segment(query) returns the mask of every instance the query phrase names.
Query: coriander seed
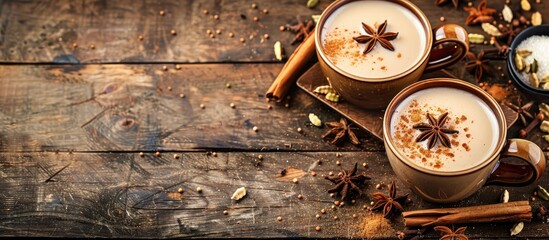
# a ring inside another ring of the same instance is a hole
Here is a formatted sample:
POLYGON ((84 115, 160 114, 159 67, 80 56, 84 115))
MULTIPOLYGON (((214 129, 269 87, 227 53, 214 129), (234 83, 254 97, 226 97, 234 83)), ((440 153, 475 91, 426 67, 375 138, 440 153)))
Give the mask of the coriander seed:
POLYGON ((339 218, 336 216, 333 217, 334 220, 338 220, 339 218))
POLYGON ((208 9, 204 9, 203 12, 204 15, 208 15, 209 13, 208 9))
POLYGON ((95 49, 95 45, 94 44, 90 44, 89 47, 90 49, 94 50, 95 49))
POLYGON ((212 152, 212 156, 215 157, 219 156, 218 155, 218 153, 216 152, 212 152))
POLYGON ((338 161, 336 161, 336 165, 339 166, 341 165, 341 163, 338 159, 338 161))
POLYGON ((224 210, 223 213, 224 215, 228 215, 228 211, 226 210, 224 210))
POLYGON ((279 27, 280 32, 281 31, 285 31, 286 29, 286 27, 282 25, 280 26, 279 27))
POLYGON ((138 38, 141 42, 144 38, 142 35, 139 35, 138 38))
POLYGON ((178 159, 181 157, 177 154, 174 154, 173 157, 174 159, 178 159))
POLYGON ((185 98, 185 94, 184 93, 180 93, 179 96, 181 98, 185 98))
POLYGON ((263 155, 258 155, 258 159, 261 160, 263 160, 263 155))
POLYGON ((321 217, 321 215, 320 214, 316 214, 315 217, 315 218, 320 219, 321 217))
POLYGON ((269 13, 268 9, 264 9, 261 11, 265 14, 268 14, 269 13))
POLYGON ((177 35, 177 34, 176 30, 172 29, 170 32, 172 36, 173 34, 173 36, 177 35))
POLYGON ((226 83, 225 87, 226 85, 226 88, 231 88, 232 87, 230 83, 226 83))
POLYGON ((246 40, 244 40, 246 39, 241 37, 239 40, 241 43, 245 43, 246 40))
POLYGON ((162 70, 167 71, 168 69, 169 68, 165 65, 163 65, 162 68, 162 70))
POLYGON ((303 195, 301 194, 300 194, 296 197, 299 199, 303 199, 303 195))
POLYGON ((298 183, 298 179, 297 178, 293 178, 292 181, 294 183, 298 183))
POLYGON ((357 215, 355 214, 352 215, 353 218, 357 218, 357 215))
POLYGON ((221 30, 219 29, 217 29, 216 32, 216 34, 220 35, 221 34, 221 30))
POLYGON ((219 19, 219 15, 216 14, 212 17, 216 20, 218 20, 219 19))
POLYGON ((202 191, 201 187, 197 187, 196 190, 198 193, 201 193, 202 191))
POLYGON ((76 43, 73 43, 72 46, 72 48, 76 49, 78 46, 76 43))
POLYGON ((253 17, 253 21, 258 22, 259 21, 259 17, 255 16, 253 17))
POLYGON ((298 127, 300 128, 297 128, 297 132, 300 133, 302 133, 303 129, 302 131, 302 128, 298 127))
POLYGON ((317 231, 321 231, 321 227, 320 226, 316 226, 315 229, 317 231))
POLYGON ((161 154, 158 150, 156 153, 155 151, 155 156, 160 157, 161 155, 161 154))
POLYGON ((257 9, 257 4, 256 3, 252 3, 251 6, 252 9, 257 9))
POLYGON ((204 104, 200 104, 200 106, 198 106, 202 109, 205 109, 205 105, 204 104))
POLYGON ((255 126, 251 129, 255 132, 259 131, 258 130, 258 127, 256 126, 255 126))
POLYGON ((166 15, 165 14, 165 11, 164 10, 160 10, 159 14, 162 16, 166 15))
POLYGON ((232 38, 234 37, 234 33, 230 32, 229 31, 228 35, 231 39, 232 38))
POLYGON ((232 108, 235 108, 235 104, 234 103, 230 103, 230 105, 228 105, 232 108))
POLYGON ((270 35, 269 37, 269 34, 264 34, 263 37, 265 39, 269 39, 270 35))
POLYGON ((178 193, 182 193, 185 191, 181 188, 178 188, 177 192, 178 190, 178 193))
POLYGON ((140 152, 139 155, 140 157, 144 157, 145 154, 142 152, 140 152))
POLYGON ((278 216, 277 219, 277 221, 282 221, 283 220, 281 216, 278 216))

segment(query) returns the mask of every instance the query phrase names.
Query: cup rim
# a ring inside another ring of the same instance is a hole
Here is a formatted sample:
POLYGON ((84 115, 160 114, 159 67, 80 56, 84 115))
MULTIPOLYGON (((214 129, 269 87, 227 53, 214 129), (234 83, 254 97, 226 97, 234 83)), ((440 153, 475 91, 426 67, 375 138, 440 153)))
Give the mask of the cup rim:
POLYGON ((317 52, 327 65, 336 72, 350 79, 365 82, 385 82, 395 80, 411 74, 413 72, 417 70, 422 64, 426 62, 433 44, 433 40, 432 27, 426 15, 414 4, 407 0, 386 0, 400 5, 411 11, 418 19, 422 24, 424 28, 426 36, 425 48, 421 57, 414 65, 402 72, 394 75, 379 78, 371 77, 363 77, 351 74, 343 70, 337 66, 328 58, 326 56, 322 48, 321 35, 323 27, 326 21, 333 12, 343 5, 357 1, 381 1, 379 0, 339 0, 331 3, 322 13, 319 19, 314 33, 315 41, 315 47, 317 52))
POLYGON ((478 86, 462 80, 450 78, 431 78, 414 83, 406 87, 395 96, 389 104, 385 112, 383 120, 383 136, 386 147, 386 151, 389 151, 396 156, 397 160, 415 170, 426 174, 440 176, 457 176, 471 173, 483 168, 498 158, 506 142, 507 136, 507 124, 505 120, 505 116, 501 107, 495 99, 485 91, 478 86), (401 152, 397 150, 390 133, 392 115, 397 107, 405 98, 418 91, 425 89, 437 87, 450 87, 464 90, 477 96, 487 104, 495 115, 498 122, 500 134, 496 146, 491 154, 476 165, 468 168, 455 171, 437 171, 425 168, 406 158, 401 152))

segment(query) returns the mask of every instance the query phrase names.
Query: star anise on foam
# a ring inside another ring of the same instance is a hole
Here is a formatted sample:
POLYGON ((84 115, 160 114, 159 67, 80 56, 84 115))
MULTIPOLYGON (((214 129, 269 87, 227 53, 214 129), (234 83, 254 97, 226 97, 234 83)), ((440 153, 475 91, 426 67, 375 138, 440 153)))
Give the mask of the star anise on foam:
POLYGON ((372 206, 372 211, 383 209, 383 213, 384 217, 389 219, 398 213, 404 211, 403 206, 407 199, 408 194, 401 196, 397 197, 397 186, 392 182, 389 186, 389 195, 378 192, 371 194, 371 196, 375 201, 373 208, 372 206))
POLYGON ((517 112, 524 126, 527 126, 528 124, 527 119, 525 118, 534 119, 534 117, 529 111, 532 106, 534 103, 534 101, 531 101, 521 106, 520 107, 510 102, 505 102, 505 104, 515 111, 516 112, 517 112))
POLYGON ((461 227, 454 231, 449 228, 445 226, 438 226, 434 227, 434 230, 440 232, 441 236, 440 240, 468 240, 468 238, 464 233, 467 227, 461 227))
MULTIPOLYGON (((449 2, 449 0, 435 0, 435 5, 440 6, 445 4, 449 2)), ((452 0, 452 2, 455 8, 457 8, 459 4, 459 0, 452 0)))
POLYGON ((487 7, 487 5, 486 0, 481 1, 477 7, 478 8, 470 7, 464 7, 464 10, 469 12, 469 16, 467 18, 465 22, 466 25, 470 25, 480 23, 485 23, 494 21, 493 14, 496 13, 496 9, 490 8, 487 7))
POLYGON ((481 80, 485 72, 486 73, 490 75, 494 75, 490 65, 489 64, 489 59, 485 59, 485 53, 486 52, 482 51, 476 55, 475 54, 471 52, 467 52, 466 58, 468 59, 468 60, 465 65, 465 69, 471 72, 474 72, 475 79, 477 82, 481 80))
POLYGON ((367 24, 362 23, 363 30, 364 29, 368 35, 362 35, 352 38, 357 42, 362 44, 366 44, 365 51, 364 49, 363 54, 367 54, 369 52, 373 50, 377 42, 379 42, 381 46, 391 51, 394 51, 394 47, 390 41, 395 39, 398 35, 398 32, 394 33, 395 32, 385 32, 387 25, 387 19, 383 23, 378 26, 377 30, 375 30, 367 24))
POLYGON ((371 178, 367 176, 363 173, 357 176, 357 167, 358 163, 355 163, 354 167, 349 171, 342 170, 337 176, 327 176, 324 178, 337 185, 327 191, 330 193, 338 193, 341 197, 342 200, 345 200, 354 192, 360 195, 363 193, 358 186, 364 184, 365 180, 370 180, 371 178))
POLYGON ((452 129, 444 128, 443 126, 447 120, 448 112, 444 112, 437 120, 432 115, 427 112, 427 117, 430 124, 422 123, 414 124, 413 128, 421 131, 420 135, 416 138, 416 142, 420 142, 423 141, 428 140, 428 149, 433 148, 438 141, 444 146, 451 149, 451 142, 449 138, 446 134, 450 134, 459 133, 459 131, 452 129))
POLYGON ((322 139, 328 138, 332 138, 332 139, 329 144, 336 144, 340 143, 343 138, 344 140, 345 136, 347 136, 352 144, 357 145, 361 144, 359 140, 353 131, 345 118, 341 118, 339 122, 326 122, 326 126, 332 128, 322 135, 322 139))

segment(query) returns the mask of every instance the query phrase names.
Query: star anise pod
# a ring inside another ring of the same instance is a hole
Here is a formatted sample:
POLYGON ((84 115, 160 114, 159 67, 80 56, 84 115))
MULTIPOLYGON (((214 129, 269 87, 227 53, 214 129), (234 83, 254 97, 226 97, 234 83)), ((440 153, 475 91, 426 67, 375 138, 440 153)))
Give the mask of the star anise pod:
POLYGON ((515 111, 516 112, 517 112, 524 126, 527 126, 528 124, 527 119, 525 118, 534 119, 534 117, 529 111, 532 106, 534 103, 534 101, 531 101, 521 106, 520 107, 510 102, 505 102, 505 104, 515 111))
POLYGON ((500 30, 501 33, 503 33, 499 36, 497 37, 500 39, 507 39, 506 43, 507 45, 511 44, 512 40, 523 30, 520 28, 515 28, 512 24, 507 27, 503 26, 500 30))
POLYGON ((449 113, 445 112, 436 119, 431 115, 427 112, 427 117, 430 124, 422 123, 414 124, 413 128, 421 131, 421 134, 416 138, 416 142, 424 141, 428 139, 428 150, 435 146, 436 143, 440 141, 442 145, 448 148, 451 148, 451 142, 449 138, 446 134, 450 134, 459 133, 459 131, 451 129, 445 128, 443 126, 447 119, 448 114, 449 113))
POLYGON ((351 124, 348 124, 346 119, 345 118, 341 118, 339 122, 326 122, 326 125, 332 128, 321 136, 323 139, 327 138, 331 138, 333 139, 329 142, 332 144, 336 144, 340 143, 343 138, 347 135, 352 144, 357 145, 361 144, 360 143, 359 139, 357 137, 350 127, 351 124))
POLYGON ((383 209, 383 213, 384 217, 389 219, 395 214, 404 211, 403 206, 407 199, 408 194, 398 197, 396 196, 397 188, 395 184, 391 183, 389 186, 389 195, 378 192, 371 194, 371 196, 375 201, 375 202, 372 208, 372 211, 383 209))
MULTIPOLYGON (((449 0, 435 0, 435 5, 440 6, 445 4, 449 2, 449 0)), ((459 4, 459 0, 452 0, 452 2, 455 8, 457 8, 459 4)))
POLYGON ((352 38, 357 42, 362 44, 365 43, 366 45, 365 49, 362 54, 366 54, 373 50, 377 42, 379 42, 381 46, 391 51, 394 51, 394 47, 390 41, 395 39, 398 35, 398 33, 390 32, 385 33, 387 25, 387 19, 382 24, 378 26, 377 30, 375 30, 367 24, 362 23, 363 30, 364 29, 368 35, 362 35, 352 38))
POLYGON ((292 39, 291 43, 292 45, 299 42, 303 41, 314 29, 315 25, 314 21, 310 20, 304 23, 299 16, 296 17, 297 21, 297 25, 286 25, 286 27, 285 28, 292 32, 296 34, 294 38, 292 39))
POLYGON ((468 60, 465 65, 465 69, 471 72, 474 72, 475 78, 477 82, 481 80, 484 73, 486 73, 493 76, 493 72, 489 64, 489 59, 485 59, 485 53, 486 52, 482 51, 476 55, 474 53, 470 52, 467 53, 466 57, 468 60))
POLYGON ((338 193, 341 197, 342 200, 346 200, 353 192, 357 193, 361 196, 362 192, 358 186, 364 184, 365 181, 371 179, 371 178, 367 176, 363 173, 357 176, 357 167, 358 163, 355 163, 354 167, 349 171, 342 170, 337 176, 327 176, 324 178, 337 185, 327 191, 330 193, 338 193))
POLYGON ((441 236, 440 240, 468 240, 468 238, 464 233, 467 227, 461 227, 454 231, 449 228, 445 226, 437 226, 433 229, 440 232, 441 236))
POLYGON ((492 22, 494 20, 493 15, 496 11, 496 10, 492 8, 488 8, 487 5, 486 0, 481 1, 477 7, 478 8, 470 7, 464 7, 464 10, 469 12, 469 16, 467 18, 465 22, 466 25, 470 25, 480 23, 492 22))

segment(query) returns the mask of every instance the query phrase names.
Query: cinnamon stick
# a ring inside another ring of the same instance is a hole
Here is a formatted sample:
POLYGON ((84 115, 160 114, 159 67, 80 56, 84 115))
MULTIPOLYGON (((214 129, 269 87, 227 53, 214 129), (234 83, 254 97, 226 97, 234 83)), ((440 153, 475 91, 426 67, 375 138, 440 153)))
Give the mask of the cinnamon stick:
POLYGON ((266 97, 273 100, 277 101, 281 101, 287 93, 290 88, 297 80, 303 69, 314 55, 315 54, 315 50, 314 29, 295 50, 290 57, 266 93, 266 97))
POLYGON ((444 208, 419 210, 403 212, 404 222, 405 226, 417 226, 426 227, 440 225, 448 225, 462 223, 500 222, 516 222, 521 221, 526 222, 530 222, 532 218, 532 209, 528 201, 518 201, 514 202, 502 203, 469 207, 455 208, 444 208))

